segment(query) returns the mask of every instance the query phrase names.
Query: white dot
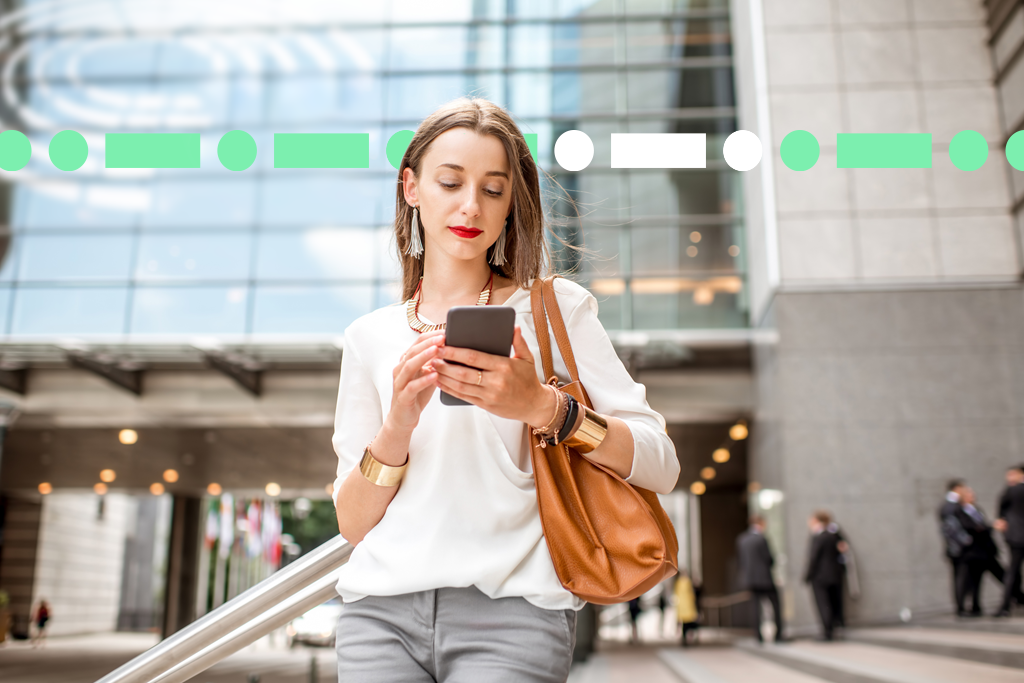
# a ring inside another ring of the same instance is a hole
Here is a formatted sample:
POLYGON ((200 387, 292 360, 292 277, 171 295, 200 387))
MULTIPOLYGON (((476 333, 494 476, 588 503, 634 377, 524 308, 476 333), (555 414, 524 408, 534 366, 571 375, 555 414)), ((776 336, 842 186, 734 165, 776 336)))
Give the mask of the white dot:
POLYGON ((591 163, 594 153, 594 146, 590 137, 584 132, 577 130, 570 130, 559 136, 554 147, 554 153, 556 160, 566 171, 579 171, 584 169, 591 163))
POLYGON ((729 136, 724 145, 723 151, 725 160, 730 167, 738 171, 748 171, 754 168, 760 163, 763 151, 761 141, 754 133, 744 130, 740 130, 729 136))

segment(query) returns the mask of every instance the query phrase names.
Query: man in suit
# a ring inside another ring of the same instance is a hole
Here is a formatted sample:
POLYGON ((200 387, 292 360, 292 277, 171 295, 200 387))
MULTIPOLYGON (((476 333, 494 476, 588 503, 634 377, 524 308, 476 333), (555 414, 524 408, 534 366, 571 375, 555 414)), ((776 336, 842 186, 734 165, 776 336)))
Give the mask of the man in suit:
POLYGON ((1021 579, 1021 566, 1024 561, 1024 465, 1008 468, 1006 475, 1007 486, 999 501, 998 518, 994 527, 1003 533, 1011 554, 1010 563, 1004 585, 1004 592, 1002 606, 995 616, 1002 617, 1011 617, 1011 605, 1014 597, 1021 601, 1020 583, 1021 579))
POLYGON ((961 559, 965 548, 971 543, 971 537, 962 527, 959 517, 961 495, 966 483, 960 479, 954 479, 948 483, 946 496, 938 514, 940 525, 940 531, 943 538, 947 557, 952 567, 952 581, 957 616, 967 616, 964 603, 965 597, 962 589, 966 586, 966 582, 962 581, 960 576, 963 569, 963 563, 961 559))
POLYGON ((842 540, 837 533, 828 529, 832 521, 830 514, 824 511, 818 511, 809 519, 808 524, 812 535, 804 580, 811 586, 823 628, 823 640, 834 641, 834 630, 836 625, 841 625, 842 613, 842 593, 844 573, 844 566, 841 560, 842 552, 840 546, 842 540))
POLYGON ((984 515, 975 505, 975 494, 971 488, 966 486, 961 488, 960 505, 956 514, 961 526, 971 536, 971 541, 964 549, 960 559, 964 566, 958 578, 962 586, 958 586, 958 594, 964 595, 964 603, 969 596, 972 603, 972 608, 968 615, 972 617, 982 616, 981 603, 981 586, 985 571, 991 572, 997 580, 1004 581, 1004 570, 997 560, 998 550, 991 533, 992 529, 984 515))
POLYGON ((764 535, 766 524, 763 517, 756 515, 751 517, 749 529, 737 538, 737 551, 740 587, 753 593, 755 608, 755 627, 758 641, 763 643, 763 636, 761 631, 763 600, 767 599, 771 602, 776 627, 775 642, 784 642, 782 617, 779 595, 772 574, 774 559, 769 545, 764 535))

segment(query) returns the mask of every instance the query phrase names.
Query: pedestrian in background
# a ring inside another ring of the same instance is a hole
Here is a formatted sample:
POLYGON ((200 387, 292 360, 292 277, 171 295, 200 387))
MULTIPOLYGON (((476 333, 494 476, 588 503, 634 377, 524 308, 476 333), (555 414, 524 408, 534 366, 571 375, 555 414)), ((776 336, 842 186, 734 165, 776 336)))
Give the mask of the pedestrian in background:
POLYGON ((750 591, 753 595, 755 608, 755 628, 758 641, 764 642, 761 626, 763 618, 762 611, 762 602, 766 599, 770 601, 773 611, 776 628, 775 643, 784 640, 782 616, 779 594, 772 575, 774 560, 769 544, 764 534, 766 526, 764 518, 758 515, 750 517, 750 526, 737 540, 737 554, 739 566, 739 582, 742 589, 750 591))
POLYGON ((841 626, 843 622, 842 594, 844 567, 840 560, 842 539, 837 532, 828 528, 832 522, 831 515, 824 511, 816 511, 808 521, 811 537, 807 568, 804 579, 811 586, 823 628, 823 641, 834 641, 836 626, 841 626))
POLYGON ((1002 532, 1011 554, 1010 561, 1004 584, 1003 602, 995 617, 1010 617, 1013 598, 1017 597, 1018 605, 1021 601, 1021 566, 1024 561, 1024 464, 1008 468, 1006 475, 1007 487, 1000 498, 998 510, 998 518, 995 523, 995 528, 1002 532))
POLYGON ((682 647, 688 647, 691 642, 696 642, 697 629, 699 628, 699 614, 696 590, 685 568, 681 568, 675 582, 674 592, 677 621, 681 626, 682 634, 681 643, 682 647), (689 638, 692 632, 694 638, 689 638))
POLYGON ((642 612, 642 608, 640 604, 640 597, 636 597, 628 602, 628 610, 631 626, 631 638, 630 642, 635 643, 639 642, 638 621, 639 616, 642 612))
POLYGON ((36 628, 35 632, 31 640, 33 647, 42 647, 45 643, 47 632, 47 626, 51 616, 50 608, 46 599, 41 599, 33 617, 33 623, 36 628))
POLYGON ((957 615, 962 617, 966 614, 964 602, 965 597, 962 588, 965 584, 960 580, 960 574, 963 567, 962 556, 966 547, 970 544, 972 539, 962 526, 959 519, 961 493, 965 485, 964 481, 960 479, 954 479, 948 482, 945 499, 938 512, 941 534, 943 538, 947 557, 951 566, 954 601, 957 615))
POLYGON ((958 578, 963 585, 958 587, 958 594, 964 595, 964 608, 969 597, 972 604, 972 610, 959 616, 981 617, 982 613, 981 604, 981 588, 984 572, 990 572, 1000 582, 1004 581, 1004 570, 997 560, 998 550, 992 536, 992 528, 981 510, 976 507, 974 490, 965 486, 961 489, 959 509, 957 515, 962 528, 971 536, 971 542, 965 547, 961 557, 963 567, 958 578))

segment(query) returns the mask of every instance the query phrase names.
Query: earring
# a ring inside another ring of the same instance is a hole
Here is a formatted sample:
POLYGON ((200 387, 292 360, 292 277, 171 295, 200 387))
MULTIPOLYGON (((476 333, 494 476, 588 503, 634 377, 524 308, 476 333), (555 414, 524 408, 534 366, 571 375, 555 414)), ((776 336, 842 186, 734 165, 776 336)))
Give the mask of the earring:
POLYGON ((509 219, 507 218, 502 230, 494 246, 490 260, 491 265, 501 266, 506 263, 505 255, 506 245, 506 235, 508 228, 509 219))
POLYGON ((413 207, 410 232, 410 242, 405 253, 419 259, 424 251, 420 234, 417 207, 413 207))

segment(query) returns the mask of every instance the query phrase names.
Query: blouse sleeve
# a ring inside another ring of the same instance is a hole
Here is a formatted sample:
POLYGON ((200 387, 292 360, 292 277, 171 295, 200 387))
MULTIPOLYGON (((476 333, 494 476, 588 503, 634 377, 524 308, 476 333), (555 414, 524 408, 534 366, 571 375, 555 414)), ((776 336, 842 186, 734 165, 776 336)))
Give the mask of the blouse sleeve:
POLYGON ((665 419, 647 404, 645 387, 633 380, 616 353, 610 339, 598 318, 598 304, 592 294, 580 287, 585 296, 565 319, 581 381, 589 396, 596 412, 623 420, 630 429, 634 440, 634 455, 631 472, 626 481, 636 486, 664 494, 673 491, 679 475, 680 467, 673 442, 667 434, 665 419))
POLYGON ((336 506, 340 487, 353 468, 357 467, 366 446, 379 431, 383 420, 380 397, 369 373, 358 354, 351 334, 346 334, 341 367, 341 374, 334 432, 332 442, 338 458, 337 477, 334 483, 333 497, 336 506))

